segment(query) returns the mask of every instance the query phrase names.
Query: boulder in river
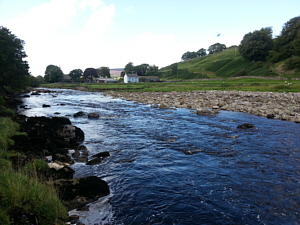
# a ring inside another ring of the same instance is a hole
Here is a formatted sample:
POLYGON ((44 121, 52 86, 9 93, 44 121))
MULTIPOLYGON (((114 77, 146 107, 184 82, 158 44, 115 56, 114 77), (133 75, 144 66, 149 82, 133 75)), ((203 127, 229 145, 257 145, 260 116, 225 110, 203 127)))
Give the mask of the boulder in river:
POLYGON ((53 185, 57 190, 59 194, 60 198, 62 202, 68 210, 76 209, 85 205, 91 202, 95 201, 101 197, 108 195, 110 192, 107 182, 106 182, 95 176, 88 177, 71 179, 61 179, 50 182, 49 183, 53 185))
POLYGON ((80 111, 76 113, 72 116, 76 118, 77 117, 81 117, 85 115, 86 113, 82 111, 80 111))
POLYGON ((245 123, 244 124, 238 125, 237 128, 240 129, 245 129, 256 128, 253 124, 245 123))
POLYGON ((95 113, 90 113, 88 114, 88 118, 93 119, 99 118, 99 113, 93 112, 95 113))

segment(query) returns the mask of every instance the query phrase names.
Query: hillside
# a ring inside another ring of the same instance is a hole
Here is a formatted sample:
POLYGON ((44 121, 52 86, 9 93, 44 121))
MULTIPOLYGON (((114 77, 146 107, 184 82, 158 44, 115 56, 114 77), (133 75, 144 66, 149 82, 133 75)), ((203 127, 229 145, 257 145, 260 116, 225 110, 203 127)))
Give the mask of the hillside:
POLYGON ((265 76, 275 77, 279 76, 289 78, 300 78, 300 69, 289 71, 284 70, 284 65, 285 61, 277 62, 279 63, 274 64, 267 62, 260 62, 262 61, 254 62, 243 59, 239 53, 237 47, 229 48, 222 52, 209 55, 185 61, 178 63, 178 73, 172 75, 172 68, 174 64, 170 65, 159 70, 160 76, 163 79, 169 80, 178 79, 192 79, 215 78, 224 78, 240 76, 260 76, 267 77, 265 76))

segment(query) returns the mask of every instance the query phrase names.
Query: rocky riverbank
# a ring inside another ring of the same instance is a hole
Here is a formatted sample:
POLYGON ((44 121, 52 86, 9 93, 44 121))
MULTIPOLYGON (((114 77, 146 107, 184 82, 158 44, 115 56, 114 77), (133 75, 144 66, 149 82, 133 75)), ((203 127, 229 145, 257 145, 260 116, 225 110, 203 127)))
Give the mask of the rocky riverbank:
POLYGON ((110 91, 105 94, 117 98, 121 98, 125 100, 146 104, 151 104, 152 107, 167 108, 182 108, 191 109, 198 114, 214 114, 218 113, 222 110, 242 112, 265 117, 272 119, 278 119, 292 121, 300 123, 300 93, 284 93, 262 92, 229 91, 200 91, 178 92, 175 91, 171 92, 118 92, 110 91))

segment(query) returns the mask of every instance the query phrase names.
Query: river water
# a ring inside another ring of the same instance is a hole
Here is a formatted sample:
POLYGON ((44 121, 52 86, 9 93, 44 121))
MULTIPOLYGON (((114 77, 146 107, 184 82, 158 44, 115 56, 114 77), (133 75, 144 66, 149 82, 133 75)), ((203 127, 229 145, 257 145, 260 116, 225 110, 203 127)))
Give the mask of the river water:
POLYGON ((86 225, 123 224, 164 224, 168 225, 199 224, 300 224, 300 125, 292 122, 269 119, 241 113, 224 111, 214 116, 199 116, 186 109, 162 109, 104 96, 100 93, 94 93, 59 89, 57 94, 44 93, 41 95, 23 99, 24 105, 31 109, 20 109, 20 113, 29 116, 66 116, 71 120, 72 124, 82 129, 85 134, 84 143, 91 155, 108 150, 111 155, 100 164, 89 166, 82 163, 77 163, 71 167, 76 171, 75 177, 95 175, 108 182, 111 194, 89 205, 89 211, 78 211, 74 210, 68 213, 80 215, 80 221, 86 225), (74 118, 73 114, 79 111, 89 112, 99 112, 100 119, 74 118), (235 127, 244 123, 252 123, 257 129, 240 130, 235 127), (43 108, 41 104, 50 104, 51 108, 43 108))

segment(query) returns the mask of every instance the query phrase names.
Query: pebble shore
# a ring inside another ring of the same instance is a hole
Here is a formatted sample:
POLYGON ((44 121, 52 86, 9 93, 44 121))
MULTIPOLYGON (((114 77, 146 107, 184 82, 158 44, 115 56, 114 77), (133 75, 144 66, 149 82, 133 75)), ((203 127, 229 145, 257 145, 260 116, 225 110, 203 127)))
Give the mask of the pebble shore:
POLYGON ((115 98, 121 98, 126 100, 144 104, 151 104, 152 107, 167 108, 183 108, 196 110, 197 114, 214 114, 218 113, 222 110, 241 112, 247 113, 272 119, 278 119, 292 121, 300 124, 300 93, 284 93, 262 92, 232 91, 215 91, 200 91, 178 92, 175 91, 171 92, 113 92, 115 91, 106 92, 105 94, 115 98))

